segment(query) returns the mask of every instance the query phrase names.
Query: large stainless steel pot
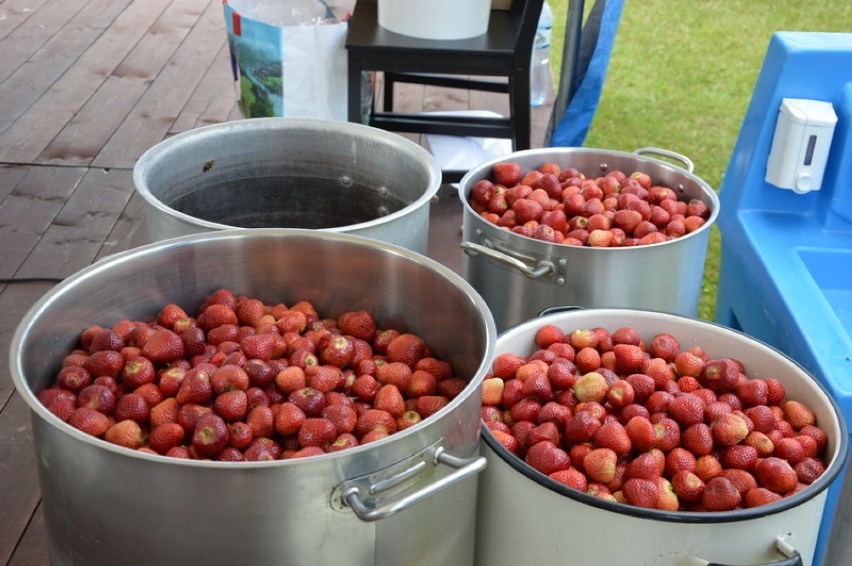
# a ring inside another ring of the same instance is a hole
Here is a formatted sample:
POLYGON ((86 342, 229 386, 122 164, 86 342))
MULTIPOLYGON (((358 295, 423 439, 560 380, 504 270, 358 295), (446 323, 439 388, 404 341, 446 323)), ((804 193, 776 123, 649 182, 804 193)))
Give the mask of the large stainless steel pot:
POLYGON ((608 501, 571 489, 531 469, 509 452, 483 427, 483 447, 489 464, 480 476, 476 548, 477 566, 512 566, 519 564, 590 566, 624 564, 635 566, 697 566, 709 564, 798 566, 811 565, 829 485, 838 479, 847 455, 847 430, 838 406, 816 379, 795 362, 774 349, 739 332, 701 320, 668 313, 630 309, 596 308, 559 312, 535 318, 507 330, 498 337, 495 356, 507 352, 523 355, 535 351, 535 332, 544 324, 554 324, 565 330, 600 327, 612 330, 622 326, 634 326, 646 340, 663 331, 678 338, 683 349, 698 344, 712 357, 731 357, 742 360, 752 378, 774 377, 784 384, 788 398, 803 401, 815 411, 818 423, 828 435, 826 472, 805 490, 766 506, 727 512, 670 512, 640 508, 608 501))
POLYGON ((65 280, 41 299, 24 318, 13 337, 10 356, 14 384, 31 409, 33 434, 52 564, 278 564, 427 565, 468 564, 472 561, 477 477, 485 462, 479 455, 480 384, 489 365, 497 331, 486 305, 462 278, 436 262, 400 247, 355 236, 304 230, 257 229, 210 232, 151 244, 101 261, 65 280), (369 309, 383 326, 418 332, 439 357, 451 362, 457 374, 471 380, 465 391, 432 418, 383 440, 346 451, 306 459, 236 463, 174 459, 123 449, 81 433, 46 411, 34 395, 52 381, 62 358, 88 324, 109 324, 123 318, 147 320, 169 301, 196 308, 207 294, 222 286, 269 301, 311 300, 324 316, 334 317, 349 309, 369 309))
POLYGON ((685 156, 655 148, 642 148, 633 153, 585 148, 546 148, 521 151, 482 163, 467 173, 459 185, 459 196, 463 203, 462 270, 465 277, 488 303, 500 331, 535 316, 547 307, 562 306, 646 308, 690 316, 697 314, 710 230, 719 213, 719 198, 708 184, 692 174, 693 163, 685 156), (563 167, 575 167, 587 176, 594 177, 613 170, 646 172, 658 184, 666 185, 678 191, 682 199, 700 198, 711 209, 711 216, 702 228, 675 240, 652 245, 621 248, 595 248, 551 244, 502 229, 479 216, 468 203, 469 194, 476 182, 490 176, 492 165, 502 161, 516 161, 526 171, 552 161, 563 167), (682 161, 686 169, 647 155, 653 154, 665 156, 682 161))
POLYGON ((361 235, 426 253, 428 239, 429 205, 441 185, 441 171, 433 156, 420 146, 396 134, 359 124, 313 119, 259 118, 232 121, 190 130, 164 140, 144 153, 134 167, 134 185, 147 204, 148 242, 205 231, 232 228, 283 228, 316 229, 361 235))

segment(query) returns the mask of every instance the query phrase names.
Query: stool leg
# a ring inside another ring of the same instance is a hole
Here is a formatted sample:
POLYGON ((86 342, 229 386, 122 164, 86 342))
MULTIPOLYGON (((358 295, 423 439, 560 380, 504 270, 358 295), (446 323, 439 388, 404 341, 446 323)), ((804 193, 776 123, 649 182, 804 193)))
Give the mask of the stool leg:
POLYGON ((383 75, 384 86, 383 84, 383 104, 385 112, 392 112, 393 110, 394 91, 395 77, 394 73, 386 72, 383 75))
POLYGON ((361 114, 362 70, 357 58, 352 56, 350 52, 348 59, 347 86, 347 94, 348 98, 347 103, 347 118, 349 122, 362 123, 363 119, 361 114))
POLYGON ((528 149, 531 147, 530 135, 531 127, 530 94, 530 78, 528 67, 524 72, 517 73, 509 79, 509 91, 511 119, 514 131, 513 148, 516 151, 528 149))

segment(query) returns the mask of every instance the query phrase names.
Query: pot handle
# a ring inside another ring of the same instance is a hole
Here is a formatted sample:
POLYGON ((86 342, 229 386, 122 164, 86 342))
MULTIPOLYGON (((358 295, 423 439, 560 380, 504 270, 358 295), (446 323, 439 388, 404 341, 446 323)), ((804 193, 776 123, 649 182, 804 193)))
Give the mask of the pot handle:
POLYGON ((526 276, 532 279, 537 279, 556 271, 552 262, 542 261, 534 268, 529 266, 522 261, 499 250, 471 242, 461 242, 460 246, 463 251, 470 256, 481 255, 485 256, 508 265, 517 269, 526 276))
MULTIPOLYGON (((778 551, 786 557, 782 559, 752 566, 803 566, 803 561, 800 553, 785 540, 780 537, 776 539, 776 546, 778 551)), ((690 566, 732 566, 714 562, 710 562, 694 557, 690 557, 690 566)))
MULTIPOLYGON (((392 502, 375 508, 365 503, 362 497, 361 488, 353 482, 345 482, 342 486, 341 496, 343 504, 348 505, 362 521, 369 522, 383 519, 402 511, 460 481, 479 472, 485 468, 487 460, 484 456, 466 459, 447 454, 443 447, 437 447, 432 458, 432 464, 436 466, 442 464, 454 469, 455 471, 433 483, 417 491, 392 502)), ((423 470, 424 466, 415 465, 394 477, 372 483, 364 487, 368 495, 375 495, 395 487, 423 470)))
POLYGON ((694 172, 694 165, 693 161, 684 155, 676 152, 660 148, 652 147, 643 147, 633 151, 634 154, 641 155, 656 155, 665 157, 679 161, 684 165, 684 167, 690 174, 694 172))

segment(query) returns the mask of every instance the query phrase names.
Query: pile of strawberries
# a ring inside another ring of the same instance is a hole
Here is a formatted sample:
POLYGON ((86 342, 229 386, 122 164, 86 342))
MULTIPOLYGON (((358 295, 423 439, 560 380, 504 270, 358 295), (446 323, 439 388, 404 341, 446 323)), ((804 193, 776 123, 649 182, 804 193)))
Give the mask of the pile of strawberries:
POLYGON ((450 364, 435 357, 420 336, 392 329, 379 329, 370 311, 347 311, 335 319, 320 318, 311 302, 268 304, 223 288, 208 297, 193 317, 177 304, 165 305, 152 321, 120 320, 110 327, 92 326, 81 333, 79 348, 67 354, 53 384, 36 395, 48 410, 81 431, 127 448, 173 457, 227 461, 257 461, 313 456, 369 443, 415 425, 444 407, 466 387, 467 381, 454 376, 450 364))
POLYGON ((778 380, 749 378, 742 362, 730 358, 710 359, 699 345, 682 350, 676 337, 662 332, 646 342, 633 327, 564 330, 548 323, 537 329, 535 341, 539 349, 530 355, 498 354, 483 384, 482 418, 494 438, 534 469, 567 486, 601 498, 640 507, 672 511, 726 511, 765 505, 804 489, 825 471, 826 432, 817 425, 813 410, 799 401, 786 399, 785 387, 778 380))
POLYGON ((544 163, 539 168, 525 172, 518 163, 508 161, 493 164, 490 179, 483 179, 474 184, 468 196, 469 205, 485 220, 518 234, 551 243, 579 246, 604 247, 620 247, 655 244, 681 237, 698 229, 705 224, 711 212, 706 203, 696 198, 682 201, 674 189, 654 183, 649 174, 637 171, 627 174, 616 169, 596 178, 587 178, 574 167, 563 168, 554 163, 544 163))

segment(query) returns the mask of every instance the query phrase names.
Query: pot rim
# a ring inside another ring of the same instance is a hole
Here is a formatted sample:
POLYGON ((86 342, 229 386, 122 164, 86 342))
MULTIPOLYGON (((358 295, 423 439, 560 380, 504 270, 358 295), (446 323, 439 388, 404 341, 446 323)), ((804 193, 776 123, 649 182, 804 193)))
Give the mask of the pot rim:
POLYGON ((848 431, 840 409, 833 397, 823 385, 797 362, 782 352, 760 340, 739 331, 714 322, 682 315, 646 309, 629 309, 611 307, 573 308, 569 311, 553 313, 520 323, 505 330, 498 336, 498 340, 508 332, 526 327, 543 325, 560 319, 569 312, 644 313, 682 319, 718 328, 747 340, 761 345, 787 361, 808 377, 824 395, 836 418, 840 434, 837 442, 836 455, 821 476, 804 490, 766 505, 729 511, 707 512, 668 511, 643 508, 602 499, 574 489, 554 480, 531 467, 497 441, 485 424, 481 422, 481 436, 488 448, 520 474, 549 490, 566 497, 601 509, 645 519, 668 522, 689 523, 721 523, 751 520, 782 512, 812 499, 828 488, 840 473, 846 460, 848 445, 848 431))
POLYGON ((167 205, 154 195, 148 186, 146 171, 154 169, 159 160, 175 147, 193 138, 215 138, 227 133, 236 132, 241 133, 261 129, 269 129, 285 133, 291 131, 309 130, 334 136, 362 137, 368 135, 388 145, 395 146, 413 155, 414 159, 424 164, 428 174, 428 187, 415 201, 390 214, 355 224, 318 229, 322 231, 335 233, 363 230, 394 221, 429 203, 441 186, 441 170, 433 155, 414 142, 397 134, 362 124, 311 118, 266 117, 242 119, 204 126, 181 132, 154 145, 143 153, 133 166, 133 179, 136 190, 151 207, 191 225, 208 230, 242 229, 246 227, 229 225, 211 221, 184 213, 167 205))
POLYGON ((482 359, 475 373, 470 378, 464 394, 458 395, 439 411, 416 425, 390 435, 383 439, 337 452, 296 459, 265 461, 226 462, 210 460, 187 460, 148 453, 115 445, 82 432, 53 414, 38 400, 25 375, 21 353, 35 320, 50 308, 51 304, 82 282, 100 278, 114 265, 133 261, 138 258, 158 253, 161 249, 186 247, 199 243, 247 238, 266 239, 313 239, 339 241, 349 244, 378 248, 388 253, 404 256, 408 260, 445 277, 474 303, 478 312, 489 314, 482 319, 487 336, 494 338, 497 334, 496 325, 484 300, 462 277, 437 261, 403 247, 363 236, 304 229, 282 228, 244 228, 191 234, 152 243, 120 252, 97 261, 66 278, 42 296, 23 316, 12 337, 9 352, 9 360, 13 385, 35 415, 58 430, 90 445, 119 455, 172 465, 228 470, 276 468, 352 457, 417 436, 458 408, 472 394, 478 394, 478 388, 491 361, 496 343, 495 339, 486 339, 482 359))
POLYGON ((709 231, 716 221, 720 211, 720 202, 717 192, 705 181, 696 175, 669 162, 642 154, 623 151, 581 147, 552 147, 522 150, 494 158, 481 163, 466 173, 457 186, 458 195, 466 214, 468 214, 485 229, 489 230, 494 236, 501 236, 507 239, 516 238, 530 245, 545 246, 552 251, 569 249, 574 253, 606 254, 635 253, 637 249, 648 249, 672 245, 700 236, 709 231), (674 174, 683 176, 693 181, 703 189, 705 195, 710 201, 710 215, 705 223, 698 229, 675 239, 641 246, 615 247, 572 246, 547 242, 504 229, 484 219, 475 212, 468 201, 468 194, 474 183, 484 178, 484 174, 495 164, 531 156, 561 156, 563 155, 579 155, 607 157, 616 157, 635 160, 638 166, 644 163, 651 163, 669 170, 674 174))

